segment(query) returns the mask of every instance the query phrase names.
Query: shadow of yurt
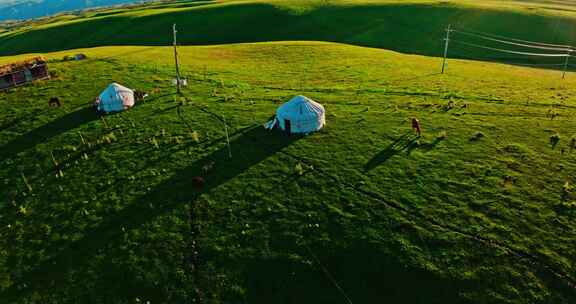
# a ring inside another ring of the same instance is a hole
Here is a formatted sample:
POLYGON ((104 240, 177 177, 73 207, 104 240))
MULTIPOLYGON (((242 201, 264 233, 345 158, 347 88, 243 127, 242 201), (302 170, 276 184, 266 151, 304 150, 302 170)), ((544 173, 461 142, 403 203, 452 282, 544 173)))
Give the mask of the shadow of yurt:
MULTIPOLYGON (((117 213, 106 218, 94 229, 85 233, 84 237, 65 246, 54 248, 54 257, 43 262, 28 273, 23 275, 19 281, 26 284, 26 288, 9 288, 0 295, 1 299, 17 299, 36 290, 66 284, 67 275, 70 271, 79 269, 97 253, 102 254, 101 250, 109 247, 116 242, 121 243, 123 232, 137 227, 179 206, 192 202, 202 194, 208 192, 234 178, 261 162, 272 156, 296 141, 298 137, 290 137, 278 132, 271 131, 259 126, 247 130, 231 140, 230 147, 223 144, 220 149, 178 171, 171 177, 117 213), (230 149, 234 155, 230 159, 230 149), (197 182, 197 178, 202 178, 202 182, 197 182)), ((112 289, 117 287, 115 282, 108 282, 112 289)))
MULTIPOLYGON (((147 97, 142 93, 125 87, 115 83, 111 83, 96 99, 93 107, 85 107, 78 109, 24 134, 16 138, 0 147, 0 160, 7 159, 13 157, 19 153, 32 148, 39 144, 47 141, 51 138, 81 126, 82 125, 98 119, 99 115, 106 114, 115 114, 129 109, 135 106, 137 102, 147 97)), ((12 122, 3 127, 9 127, 17 122, 12 122)))
POLYGON ((98 116, 92 108, 81 108, 46 124, 19 136, 11 141, 0 147, 0 160, 11 158, 19 153, 34 147, 39 144, 47 141, 51 138, 76 128, 82 125, 98 119, 98 116))

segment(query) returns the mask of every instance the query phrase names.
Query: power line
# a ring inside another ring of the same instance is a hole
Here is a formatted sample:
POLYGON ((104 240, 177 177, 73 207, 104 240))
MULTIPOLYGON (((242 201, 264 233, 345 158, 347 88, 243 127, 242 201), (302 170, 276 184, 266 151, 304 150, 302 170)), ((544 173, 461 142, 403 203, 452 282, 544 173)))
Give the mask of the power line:
MULTIPOLYGON (((564 66, 564 63, 527 63, 535 60, 525 57, 510 57, 504 56, 500 57, 488 56, 481 56, 476 58, 460 54, 461 52, 452 52, 457 53, 451 57, 454 59, 459 59, 475 61, 481 60, 482 62, 486 62, 512 65, 528 67, 539 67, 543 68, 550 67, 559 67, 564 66)), ((454 45, 453 48, 460 50, 469 50, 471 47, 463 45, 454 45)), ((484 51, 483 54, 486 53, 487 54, 491 52, 487 51, 484 51)), ((572 66, 576 66, 576 65, 569 65, 572 66)))
POLYGON ((516 51, 510 50, 491 47, 477 44, 460 41, 456 40, 452 40, 452 42, 459 44, 467 45, 468 46, 478 48, 499 52, 511 54, 530 56, 537 57, 552 57, 563 58, 571 56, 571 55, 567 53, 565 54, 560 54, 540 53, 536 53, 516 51))
POLYGON ((468 36, 496 42, 500 43, 528 48, 547 50, 559 51, 572 52, 574 48, 570 47, 564 47, 562 48, 558 47, 554 47, 535 45, 527 44, 500 39, 490 37, 478 34, 463 31, 457 30, 451 30, 454 32, 464 35, 468 36))
POLYGON ((461 46, 486 52, 526 56, 522 58, 505 58, 510 56, 500 56, 504 58, 495 58, 491 55, 478 58, 471 58, 471 56, 453 56, 461 59, 474 60, 478 60, 531 67, 562 67, 562 78, 564 79, 570 66, 569 59, 573 56, 572 53, 576 51, 575 47, 567 45, 544 43, 512 38, 504 36, 482 32, 463 29, 449 29, 449 31, 469 38, 511 46, 518 47, 519 48, 511 48, 496 47, 484 44, 476 43, 459 39, 452 37, 451 42, 457 46, 461 46), (554 62, 550 63, 545 61, 544 58, 563 58, 562 63, 554 62), (554 53, 530 51, 534 50, 557 51, 554 53), (530 63, 537 60, 545 63, 530 63), (529 52, 518 49, 521 48, 529 49, 529 52), (516 60, 519 62, 510 62, 507 60, 516 60), (501 61, 506 59, 506 63, 501 61))
POLYGON ((565 48, 569 48, 574 49, 574 47, 569 45, 556 44, 544 43, 532 41, 513 38, 508 37, 500 35, 494 34, 478 31, 469 30, 464 28, 462 28, 462 30, 467 32, 485 36, 508 40, 523 43, 542 46, 556 47, 565 48))
POLYGON ((350 298, 346 293, 343 288, 339 285, 335 279, 328 270, 321 262, 319 259, 308 246, 304 243, 303 244, 304 246, 310 255, 312 256, 316 263, 322 270, 325 275, 330 281, 338 290, 345 299, 348 304, 353 304, 353 303, 350 298))

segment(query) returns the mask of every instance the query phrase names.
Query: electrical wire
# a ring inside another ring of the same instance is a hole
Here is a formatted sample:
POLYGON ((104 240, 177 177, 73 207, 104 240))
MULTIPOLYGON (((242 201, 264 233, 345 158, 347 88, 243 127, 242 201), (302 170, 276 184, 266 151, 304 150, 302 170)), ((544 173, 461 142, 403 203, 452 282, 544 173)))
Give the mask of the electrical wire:
POLYGON ((573 52, 575 50, 571 47, 565 48, 555 47, 543 46, 526 44, 515 42, 500 39, 488 37, 483 35, 462 31, 456 30, 452 30, 453 32, 468 36, 496 42, 504 44, 512 45, 527 48, 546 50, 559 51, 569 52, 573 52))
POLYGON ((480 35, 502 39, 528 44, 553 47, 568 48, 574 49, 574 47, 569 45, 555 44, 537 42, 519 39, 507 37, 505 36, 488 33, 479 31, 467 30, 469 29, 462 28, 463 31, 480 35))
POLYGON ((477 44, 459 41, 457 40, 450 40, 450 42, 465 45, 472 47, 484 49, 499 52, 511 54, 530 56, 537 57, 561 57, 563 58, 571 56, 568 54, 557 54, 543 53, 539 53, 523 52, 497 48, 485 46, 477 44))
POLYGON ((339 285, 335 279, 325 266, 326 265, 323 265, 319 259, 309 247, 304 242, 303 245, 306 249, 308 252, 310 256, 312 256, 316 263, 322 270, 325 275, 330 281, 338 290, 345 299, 348 304, 353 304, 350 297, 347 295, 343 288, 339 285))
MULTIPOLYGON (((464 55, 456 54, 452 53, 451 59, 456 59, 487 62, 491 63, 504 64, 526 67, 543 68, 548 68, 561 67, 565 66, 565 63, 527 63, 524 61, 533 61, 529 58, 505 57, 488 57, 490 56, 476 58, 464 55)), ((452 50, 456 49, 462 51, 469 51, 470 47, 462 45, 457 45, 452 47, 452 50)))

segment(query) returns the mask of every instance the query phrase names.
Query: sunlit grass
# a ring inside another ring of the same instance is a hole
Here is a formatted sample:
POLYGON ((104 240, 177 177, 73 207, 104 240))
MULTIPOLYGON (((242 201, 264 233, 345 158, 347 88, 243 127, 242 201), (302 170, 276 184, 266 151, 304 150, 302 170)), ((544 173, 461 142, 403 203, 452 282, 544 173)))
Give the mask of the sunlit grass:
MULTIPOLYGON (((217 183, 213 189, 194 201, 207 211, 199 220, 203 227, 199 241, 215 272, 227 278, 225 284, 207 283, 214 294, 231 299, 254 299, 253 280, 266 275, 267 268, 252 268, 248 274, 227 263, 242 265, 242 259, 266 260, 273 256, 298 268, 311 258, 296 245, 304 241, 314 246, 352 296, 369 301, 373 297, 396 299, 372 289, 369 293, 353 282, 364 256, 373 254, 394 265, 424 270, 435 279, 424 285, 422 295, 433 296, 434 284, 474 284, 462 289, 462 296, 478 303, 495 298, 539 303, 540 299, 565 300, 570 296, 556 291, 545 278, 523 263, 500 257, 500 253, 407 215, 383 208, 382 204, 342 185, 354 185, 442 223, 492 238, 543 257, 556 267, 573 275, 573 210, 570 200, 561 202, 566 181, 573 184, 571 172, 576 169, 570 140, 576 127, 570 118, 575 112, 576 78, 571 74, 563 81, 559 72, 486 63, 450 60, 446 75, 439 75, 439 59, 322 42, 279 42, 180 48, 182 71, 189 80, 184 104, 165 94, 173 93, 172 48, 105 47, 47 54, 57 78, 12 90, 0 96, 2 210, 0 226, 3 243, 12 249, 0 254, 3 289, 24 283, 40 287, 33 277, 21 276, 16 272, 28 272, 58 254, 54 246, 79 242, 85 246, 98 246, 96 231, 108 236, 114 246, 102 248, 96 260, 91 253, 81 253, 58 280, 76 294, 95 283, 101 297, 131 298, 134 294, 124 291, 129 284, 148 284, 152 280, 170 288, 151 287, 139 297, 161 301, 169 296, 186 299, 179 284, 189 283, 185 268, 168 275, 181 264, 188 232, 186 202, 193 199, 193 176, 206 176, 206 184, 217 183), (275 145, 269 137, 261 143, 244 135, 246 127, 263 124, 280 103, 302 93, 324 104, 328 112, 326 129, 267 153, 275 145), (81 110, 112 80, 152 93, 148 101, 127 112, 99 119, 81 110), (169 210, 130 214, 129 230, 118 235, 115 225, 108 230, 93 230, 129 208, 158 208, 169 202, 169 210), (351 253, 357 268, 334 270, 344 261, 323 249, 327 246, 351 253), (110 267, 131 273, 123 284, 111 286, 101 272, 110 267), (201 108, 225 117, 230 126, 233 159, 229 161, 222 122, 201 108), (413 143, 410 137, 410 117, 420 119, 425 137, 413 143), (60 57, 83 52, 91 59, 77 62, 57 62, 60 57), (56 96, 63 100, 64 108, 48 109, 48 98, 56 96), (355 247, 378 243, 378 248, 353 253, 355 247), (553 150, 550 140, 554 134, 562 136, 553 150), (561 114, 552 120, 547 114, 552 107, 561 114), (90 277, 79 277, 74 270, 90 271, 90 277), (447 277, 459 283, 441 283, 440 277, 447 277)), ((298 271, 296 277, 307 282, 318 282, 313 271, 298 271)), ((443 302, 455 302, 456 295, 444 295, 443 302)), ((395 288, 408 288, 400 279, 395 288)), ((279 293, 298 291, 289 286, 279 293)), ((63 302, 79 299, 71 294, 63 302)), ((405 280, 414 280, 410 269, 405 280)), ((53 297, 34 289, 47 299, 53 297)), ((0 58, 2 63, 14 58, 0 58)))

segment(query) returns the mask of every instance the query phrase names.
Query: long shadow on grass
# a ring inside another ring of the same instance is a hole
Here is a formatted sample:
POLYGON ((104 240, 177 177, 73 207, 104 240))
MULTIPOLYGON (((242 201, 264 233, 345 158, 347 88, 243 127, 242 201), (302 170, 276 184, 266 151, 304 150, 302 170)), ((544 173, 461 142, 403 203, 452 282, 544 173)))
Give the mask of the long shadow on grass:
MULTIPOLYGON (((99 117, 95 110, 91 107, 85 107, 65 115, 53 121, 31 131, 18 137, 0 148, 0 160, 11 158, 19 153, 34 147, 38 144, 44 142, 53 137, 78 127, 84 124, 95 120, 99 117)), ((143 102, 139 102, 135 104, 135 108, 145 104, 146 103, 150 103, 162 99, 162 98, 174 95, 174 93, 167 93, 160 95, 151 97, 143 102)), ((112 113, 109 115, 115 115, 123 113, 122 111, 118 113, 112 113)), ((17 123, 12 123, 12 125, 8 125, 5 127, 10 127, 17 123)))
POLYGON ((406 151, 409 156, 414 150, 419 150, 425 152, 429 152, 438 146, 444 139, 445 138, 439 137, 430 142, 426 142, 420 143, 419 141, 415 140, 407 147, 406 146, 406 151))
POLYGON ((0 147, 0 160, 11 158, 19 153, 34 147, 38 144, 44 142, 52 137, 56 136, 78 127, 81 125, 97 119, 98 117, 94 110, 91 108, 82 108, 82 109, 72 112, 44 125, 18 137, 10 142, 0 147))
MULTIPOLYGON (((7 300, 11 299, 15 300, 38 290, 43 290, 64 284, 69 271, 79 268, 87 261, 101 250, 121 240, 123 234, 122 230, 132 229, 152 220, 156 217, 186 203, 194 201, 200 194, 207 192, 227 182, 291 144, 297 139, 266 130, 262 127, 255 127, 250 129, 231 142, 233 158, 229 159, 228 149, 226 146, 182 169, 147 194, 136 200, 124 209, 106 219, 95 229, 86 233, 83 238, 69 245, 52 258, 42 263, 32 271, 21 277, 21 283, 26 283, 27 287, 23 289, 12 288, 0 294, 0 298, 7 300), (205 179, 205 186, 201 189, 195 189, 192 185, 192 177, 202 175, 203 167, 209 163, 214 163, 214 169, 205 179)), ((111 288, 122 288, 114 283, 111 288)), ((135 291, 135 295, 129 296, 138 296, 139 291, 135 291)))
POLYGON ((396 155, 407 149, 413 145, 416 141, 419 138, 410 134, 412 133, 406 133, 397 139, 385 149, 373 157, 364 167, 364 171, 369 171, 377 167, 385 162, 395 155, 396 155))
POLYGON ((13 127, 19 124, 20 122, 25 121, 33 120, 35 117, 43 115, 49 111, 49 109, 47 110, 36 110, 29 114, 23 117, 20 117, 0 124, 0 132, 1 132, 8 129, 13 127))
MULTIPOLYGON (((244 277, 248 286, 247 303, 275 303, 279 304, 298 303, 347 303, 343 296, 327 278, 321 267, 325 268, 338 283, 353 303, 424 303, 431 304, 468 303, 458 293, 472 287, 467 283, 442 278, 428 271, 402 265, 398 258, 375 245, 359 242, 331 252, 314 250, 322 266, 316 261, 310 265, 285 258, 277 258, 265 260, 257 259, 245 262, 244 277)), ((302 256, 310 256, 308 252, 304 250, 302 256)))

